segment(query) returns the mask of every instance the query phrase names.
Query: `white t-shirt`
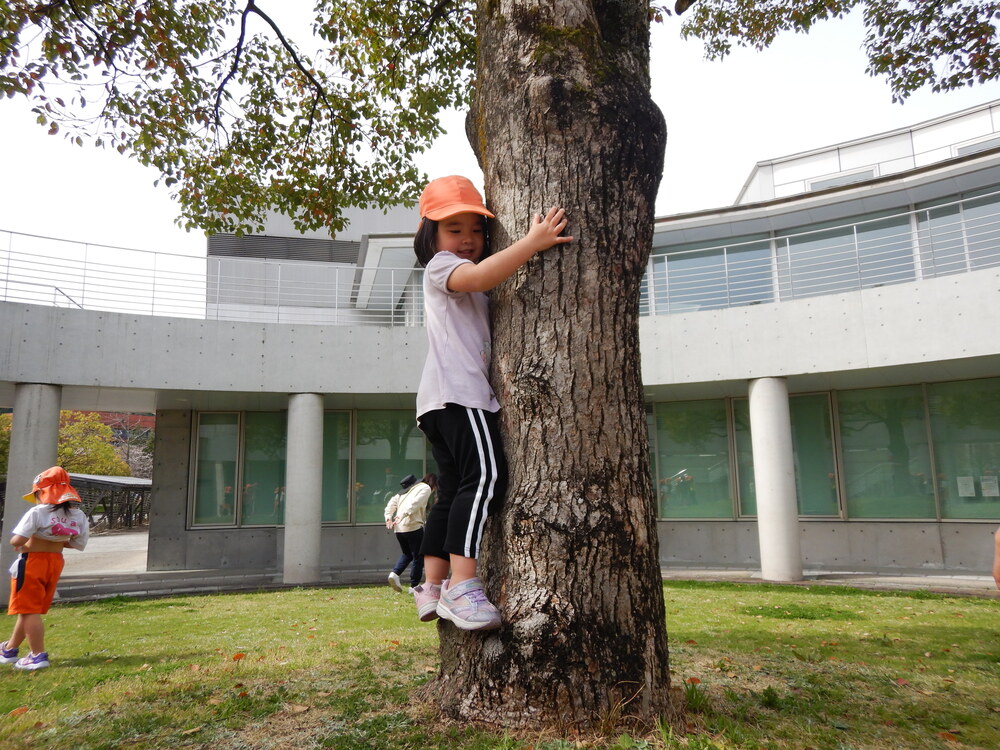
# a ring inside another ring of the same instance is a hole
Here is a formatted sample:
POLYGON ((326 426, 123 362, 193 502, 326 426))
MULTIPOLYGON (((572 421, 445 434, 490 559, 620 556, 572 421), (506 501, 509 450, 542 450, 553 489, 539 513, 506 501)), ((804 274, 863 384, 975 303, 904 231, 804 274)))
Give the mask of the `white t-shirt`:
POLYGON ((500 407, 488 379, 491 354, 491 339, 488 298, 484 293, 448 291, 447 280, 459 265, 472 262, 444 250, 435 254, 426 267, 423 282, 425 314, 429 348, 417 394, 417 418, 430 411, 443 408, 448 403, 496 412, 500 407))
POLYGON ((13 530, 11 534, 30 538, 34 536, 50 541, 69 541, 71 536, 76 536, 76 540, 70 541, 69 546, 82 551, 89 540, 89 522, 87 517, 79 507, 69 506, 61 510, 50 504, 36 504, 24 514, 13 530))

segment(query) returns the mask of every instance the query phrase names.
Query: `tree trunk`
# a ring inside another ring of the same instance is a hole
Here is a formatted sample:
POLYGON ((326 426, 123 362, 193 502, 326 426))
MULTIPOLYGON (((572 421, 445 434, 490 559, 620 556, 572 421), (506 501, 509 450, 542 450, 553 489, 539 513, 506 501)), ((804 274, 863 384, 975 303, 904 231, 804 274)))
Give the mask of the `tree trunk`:
POLYGON ((484 171, 488 203, 498 218, 492 225, 491 247, 502 248, 526 233, 531 216, 557 204, 567 208, 573 243, 542 253, 494 292, 493 383, 500 399, 505 445, 510 465, 510 489, 503 509, 488 525, 479 566, 489 595, 504 615, 503 629, 491 634, 467 634, 441 623, 441 673, 429 687, 449 715, 508 727, 611 728, 627 717, 648 722, 665 713, 669 705, 668 654, 638 340, 639 287, 651 246, 655 195, 661 174, 666 134, 662 116, 649 94, 647 3, 643 0, 501 4, 492 0, 479 5, 478 92, 468 128, 484 171))

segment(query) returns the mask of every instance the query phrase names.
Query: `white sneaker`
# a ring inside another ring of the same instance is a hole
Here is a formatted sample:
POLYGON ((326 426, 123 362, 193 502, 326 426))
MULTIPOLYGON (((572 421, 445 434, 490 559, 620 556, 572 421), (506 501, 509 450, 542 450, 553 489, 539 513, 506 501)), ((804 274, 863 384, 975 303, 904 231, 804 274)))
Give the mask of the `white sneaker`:
POLYGON ((388 576, 388 584, 397 592, 402 592, 402 587, 399 575, 394 572, 390 572, 388 576))
POLYGON ((481 581, 477 576, 450 587, 446 584, 443 584, 436 611, 439 617, 450 621, 462 630, 495 630, 501 627, 501 617, 499 611, 487 598, 483 590, 481 581))

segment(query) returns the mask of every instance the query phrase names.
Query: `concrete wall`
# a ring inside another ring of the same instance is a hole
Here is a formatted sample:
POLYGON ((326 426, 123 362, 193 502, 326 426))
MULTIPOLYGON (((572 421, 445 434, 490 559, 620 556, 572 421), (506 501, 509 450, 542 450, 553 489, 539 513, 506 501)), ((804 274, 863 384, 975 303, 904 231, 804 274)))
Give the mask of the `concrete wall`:
POLYGON ((683 396, 683 385, 711 384, 728 395, 746 395, 746 380, 762 377, 788 377, 791 391, 970 378, 1000 372, 1000 310, 997 294, 1000 283, 1000 269, 993 268, 928 280, 784 302, 690 313, 640 318, 643 381, 649 396, 683 396), (986 358, 991 364, 991 369, 970 371, 959 365, 964 360, 986 358))
POLYGON ((414 391, 426 351, 426 334, 422 328, 406 328, 262 324, 131 315, 1 302, 0 311, 0 381, 40 382, 108 388, 274 392, 396 392, 414 391))
MULTIPOLYGON (((401 406, 411 405, 427 348, 423 328, 402 328, 260 324, 189 320, 84 311, 0 302, 0 382, 0 406, 11 406, 12 383, 31 382, 149 394, 159 408, 177 408, 177 393, 187 391, 190 408, 211 408, 209 393, 269 394, 284 409, 288 393, 317 392, 343 399, 381 394, 398 398, 401 406)), ((897 383, 981 376, 947 364, 985 357, 1000 372, 1000 338, 988 333, 1000 331, 1000 305, 996 304, 1000 270, 995 268, 935 279, 786 302, 640 319, 643 381, 656 401, 658 386, 666 396, 683 396, 684 385, 710 384, 744 394, 748 378, 788 376, 794 393, 798 376, 811 388, 840 387, 840 381, 874 384, 871 371, 896 367, 891 379, 897 383), (909 379, 897 368, 911 368, 909 379)))

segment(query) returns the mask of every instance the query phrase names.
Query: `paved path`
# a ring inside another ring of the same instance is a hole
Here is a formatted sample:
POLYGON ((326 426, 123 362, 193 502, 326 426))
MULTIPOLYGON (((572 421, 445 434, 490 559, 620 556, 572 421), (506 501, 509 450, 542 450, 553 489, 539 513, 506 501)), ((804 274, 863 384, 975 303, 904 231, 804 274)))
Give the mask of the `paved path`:
POLYGON ((63 576, 85 575, 90 576, 105 574, 136 574, 146 572, 146 564, 148 541, 148 530, 114 532, 92 535, 85 551, 67 550, 64 554, 65 564, 63 576))
MULTIPOLYGON (((266 587, 280 587, 280 576, 274 571, 190 571, 146 572, 148 532, 141 530, 105 533, 92 536, 85 552, 68 550, 65 555, 66 563, 59 589, 64 599, 89 598, 117 593, 133 595, 162 595, 192 591, 219 591, 266 587)), ((854 572, 805 571, 805 580, 790 585, 815 586, 836 585, 879 590, 920 590, 1000 599, 1000 594, 991 576, 947 575, 938 570, 919 575, 878 575, 854 572)), ((761 582, 759 571, 686 568, 663 568, 664 580, 693 580, 747 582, 761 582)), ((383 570, 376 577, 359 571, 355 582, 384 583, 383 570)))

